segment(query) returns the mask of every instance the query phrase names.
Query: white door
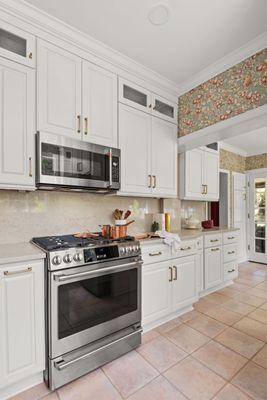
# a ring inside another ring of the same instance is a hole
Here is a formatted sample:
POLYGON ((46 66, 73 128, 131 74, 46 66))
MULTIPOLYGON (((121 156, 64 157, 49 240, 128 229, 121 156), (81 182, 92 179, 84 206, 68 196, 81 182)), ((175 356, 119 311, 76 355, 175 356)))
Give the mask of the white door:
POLYGON ((204 178, 203 173, 203 151, 199 149, 196 149, 186 152, 185 157, 185 198, 194 199, 196 200, 203 199, 203 192, 204 194, 203 182, 204 178))
POLYGON ((19 381, 44 370, 45 366, 44 331, 44 265, 42 261, 38 261, 27 264, 8 265, 0 269, 0 293, 1 297, 0 306, 0 386, 2 388, 11 384, 19 381))
POLYGON ((195 256, 189 256, 172 260, 173 270, 172 303, 173 312, 181 308, 193 303, 196 299, 197 295, 197 281, 196 260, 195 256))
POLYGON ((37 49, 38 53, 37 68, 37 98, 38 108, 37 129, 41 131, 45 131, 81 139, 81 59, 75 55, 42 40, 38 40, 38 45, 37 49))
POLYGON ((267 225, 267 209, 266 205, 267 199, 267 169, 263 172, 249 174, 249 230, 249 236, 248 240, 249 244, 249 260, 252 261, 267 264, 267 231, 266 233, 267 225))
POLYGON ((216 247, 212 247, 207 249, 205 249, 204 262, 205 270, 204 274, 205 280, 205 289, 208 289, 218 285, 221 283, 223 278, 222 273, 222 250, 220 246, 216 247))
POLYGON ((247 251, 246 228, 247 213, 246 206, 246 176, 245 174, 233 172, 233 210, 232 208, 233 226, 239 229, 238 257, 238 261, 242 262, 247 260, 247 251))
POLYGON ((153 114, 158 117, 164 119, 173 123, 177 124, 177 111, 178 107, 177 104, 171 102, 161 97, 154 94, 152 94, 152 114, 153 114))
POLYGON ((152 180, 151 177, 151 116, 148 114, 125 105, 119 104, 119 147, 121 150, 121 191, 127 193, 139 194, 143 195, 151 193, 152 180))
POLYGON ((152 144, 151 148, 152 154, 152 167, 153 189, 152 191, 155 195, 164 197, 173 196, 177 197, 177 156, 178 158, 177 149, 177 127, 173 124, 155 117, 152 117, 152 144))
POLYGON ((1 122, 0 127, 0 188, 34 189, 35 184, 34 173, 34 144, 35 122, 35 73, 32 69, 8 60, 1 58, 0 63, 0 118, 1 122))
POLYGON ((204 180, 203 182, 205 186, 205 194, 204 196, 205 200, 213 201, 217 201, 219 198, 219 157, 218 152, 205 151, 203 152, 204 156, 203 160, 204 166, 203 165, 204 175, 204 180))
POLYGON ((114 73, 110 72, 91 63, 83 61, 82 68, 82 103, 83 125, 83 139, 89 142, 111 147, 117 147, 117 77, 114 73))
POLYGON ((145 325, 155 321, 167 315, 171 312, 171 289, 172 285, 171 278, 171 262, 169 261, 146 265, 142 267, 142 324, 145 325))

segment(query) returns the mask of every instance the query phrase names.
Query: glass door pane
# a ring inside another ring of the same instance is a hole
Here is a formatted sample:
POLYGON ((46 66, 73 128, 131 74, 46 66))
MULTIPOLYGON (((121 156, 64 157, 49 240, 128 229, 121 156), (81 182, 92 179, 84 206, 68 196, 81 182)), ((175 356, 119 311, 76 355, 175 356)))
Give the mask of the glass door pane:
POLYGON ((174 118, 174 107, 161 101, 157 99, 155 99, 155 104, 153 109, 158 112, 162 114, 171 118, 174 118))
POLYGON ((27 43, 26 39, 18 36, 12 33, 0 28, 0 47, 23 57, 27 57, 27 43))
POLYGON ((266 238, 267 240, 266 233, 266 189, 267 179, 263 177, 254 179, 254 225, 255 223, 254 249, 255 253, 266 254, 266 238))
POLYGON ((146 107, 148 106, 148 99, 146 93, 142 93, 142 92, 137 90, 132 87, 129 86, 125 84, 123 86, 123 96, 124 98, 140 105, 146 107))

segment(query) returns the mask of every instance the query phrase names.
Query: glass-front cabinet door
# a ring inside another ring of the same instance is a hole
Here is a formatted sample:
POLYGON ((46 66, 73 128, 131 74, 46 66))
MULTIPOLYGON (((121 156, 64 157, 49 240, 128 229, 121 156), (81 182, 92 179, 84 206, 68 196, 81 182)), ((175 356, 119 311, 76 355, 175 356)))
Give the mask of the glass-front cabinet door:
POLYGON ((167 100, 163 98, 153 94, 152 97, 152 114, 168 121, 172 122, 177 123, 177 104, 170 102, 167 100))
POLYGON ((267 218, 266 214, 267 186, 267 176, 259 174, 250 178, 250 208, 249 212, 250 226, 250 259, 251 261, 267 263, 267 218))
POLYGON ((151 98, 151 94, 149 91, 142 87, 126 80, 120 78, 119 83, 119 100, 120 102, 141 110, 150 112, 152 107, 151 98))
POLYGON ((14 61, 31 67, 35 67, 35 37, 27 32, 24 31, 2 21, 0 23, 0 56, 7 58, 14 61))

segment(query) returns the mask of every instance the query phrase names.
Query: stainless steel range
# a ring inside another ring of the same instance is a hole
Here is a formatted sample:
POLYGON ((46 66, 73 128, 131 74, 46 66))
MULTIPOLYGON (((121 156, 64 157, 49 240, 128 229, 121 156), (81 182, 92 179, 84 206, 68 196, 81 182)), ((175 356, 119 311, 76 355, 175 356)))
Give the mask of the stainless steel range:
POLYGON ((141 268, 142 262, 139 242, 130 237, 118 240, 108 240, 101 237, 86 239, 68 235, 67 236, 35 238, 31 241, 47 252, 46 264, 47 268, 46 279, 47 296, 46 303, 46 321, 47 363, 45 378, 49 387, 53 389, 57 388, 137 347, 141 342, 141 268))

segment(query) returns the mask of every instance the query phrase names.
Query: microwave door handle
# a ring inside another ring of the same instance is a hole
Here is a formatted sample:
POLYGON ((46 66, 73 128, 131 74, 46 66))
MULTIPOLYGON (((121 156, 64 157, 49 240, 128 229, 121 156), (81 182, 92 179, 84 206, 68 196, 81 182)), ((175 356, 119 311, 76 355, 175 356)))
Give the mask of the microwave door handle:
POLYGON ((109 187, 112 187, 112 149, 110 149, 109 152, 109 187))

